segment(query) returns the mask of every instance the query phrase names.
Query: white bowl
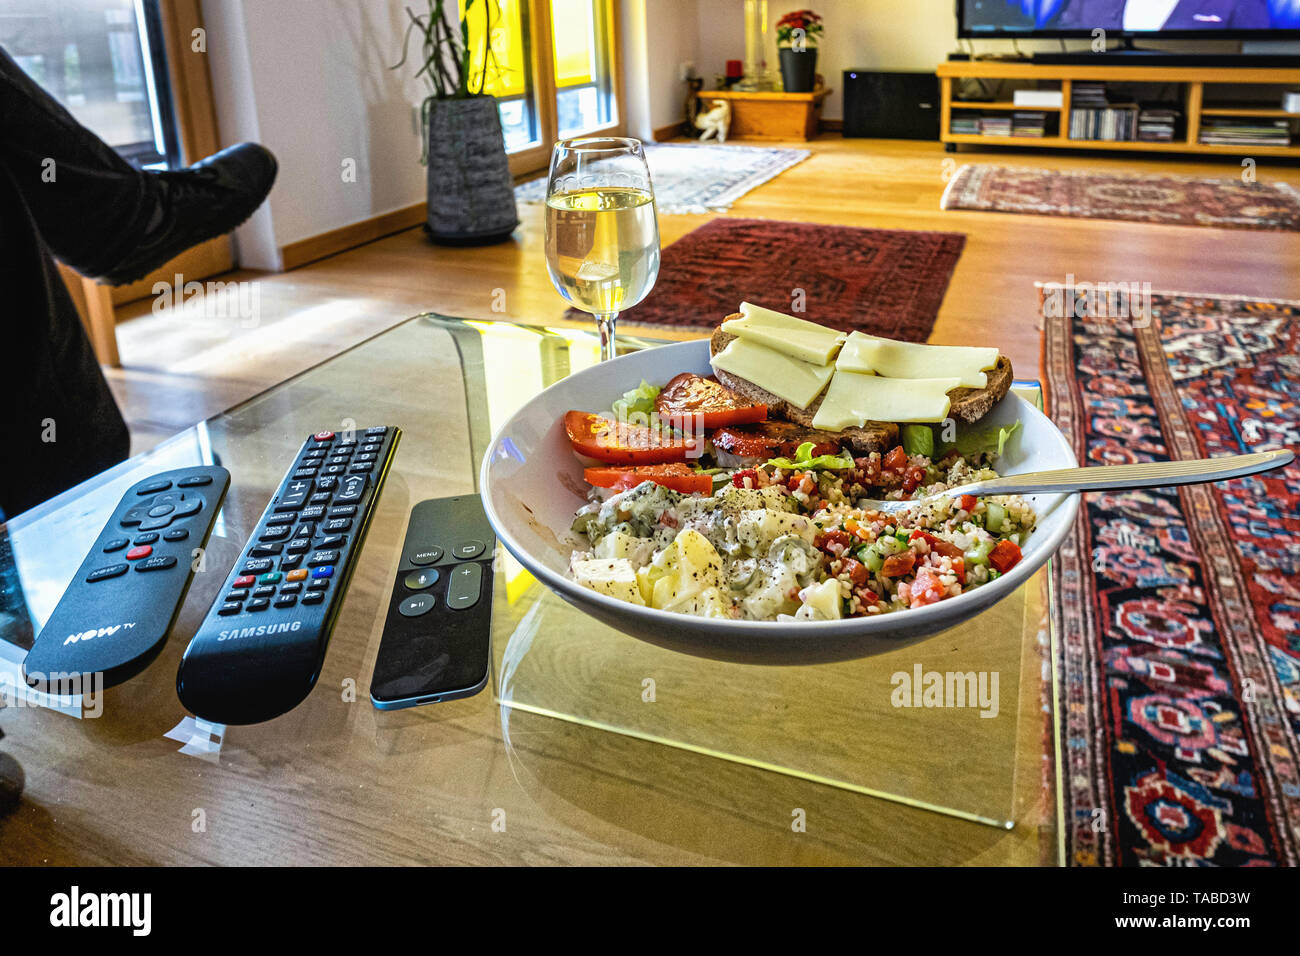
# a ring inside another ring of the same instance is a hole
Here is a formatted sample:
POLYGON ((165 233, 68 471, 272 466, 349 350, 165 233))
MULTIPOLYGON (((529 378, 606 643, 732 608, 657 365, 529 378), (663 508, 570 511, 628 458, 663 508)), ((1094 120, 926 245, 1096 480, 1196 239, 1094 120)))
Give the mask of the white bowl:
MULTIPOLYGON (((481 466, 480 487, 486 513, 501 542, 534 576, 568 602, 614 628, 654 644, 702 657, 747 663, 807 664, 854 659, 890 651, 963 623, 1015 591, 1043 565, 1068 535, 1078 508, 1078 495, 1032 495, 1039 521, 1023 550, 1023 558, 1012 571, 964 594, 921 608, 868 617, 826 622, 758 622, 701 618, 632 605, 581 587, 565 576, 576 536, 569 531, 575 511, 585 503, 583 468, 572 452, 562 424, 562 416, 571 409, 599 412, 643 380, 660 385, 683 371, 711 375, 708 340, 696 340, 636 352, 580 371, 547 389, 518 411, 494 436, 481 466)), ((1063 434, 1036 408, 1013 392, 990 412, 983 424, 1023 423, 996 466, 1001 474, 1010 474, 1078 466, 1063 434)))

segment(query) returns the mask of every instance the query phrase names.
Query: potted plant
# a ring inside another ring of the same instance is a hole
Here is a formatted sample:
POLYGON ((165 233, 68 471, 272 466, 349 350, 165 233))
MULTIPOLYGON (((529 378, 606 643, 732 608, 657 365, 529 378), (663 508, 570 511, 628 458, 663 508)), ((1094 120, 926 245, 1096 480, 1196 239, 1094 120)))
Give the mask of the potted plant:
POLYGON ((776 28, 783 85, 786 92, 813 92, 816 80, 817 41, 823 32, 822 17, 807 9, 788 13, 778 21, 776 28))
POLYGON ((509 168, 496 98, 485 91, 489 72, 496 64, 488 39, 493 34, 494 0, 468 0, 463 15, 454 16, 460 5, 454 0, 427 0, 427 11, 419 15, 406 8, 410 20, 403 42, 402 58, 392 69, 405 65, 412 36, 419 34, 422 60, 416 75, 426 81, 431 91, 421 104, 422 162, 427 168, 427 233, 434 242, 455 245, 476 245, 501 241, 509 237, 518 224, 513 177, 509 168), (476 67, 469 32, 469 16, 480 1, 484 8, 483 50, 476 67))

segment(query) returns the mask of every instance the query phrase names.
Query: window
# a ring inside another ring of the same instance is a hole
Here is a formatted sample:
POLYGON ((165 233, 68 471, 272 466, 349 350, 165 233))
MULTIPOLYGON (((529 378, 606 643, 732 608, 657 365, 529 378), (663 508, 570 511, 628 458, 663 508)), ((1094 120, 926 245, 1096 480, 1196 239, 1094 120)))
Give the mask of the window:
POLYGON ((5 0, 5 12, 0 17, 0 42, 19 65, 78 119, 136 165, 157 167, 179 165, 180 149, 169 90, 157 0, 5 0))
POLYGON ((489 49, 492 57, 484 90, 497 97, 507 151, 511 153, 511 169, 517 174, 546 167, 554 140, 596 132, 620 133, 616 77, 617 26, 614 0, 473 0, 458 0, 463 14, 467 6, 473 70, 480 70, 489 49))
POLYGON ((550 0, 553 26, 553 43, 558 134, 563 140, 616 123, 615 106, 612 85, 612 18, 610 5, 602 0, 550 0))

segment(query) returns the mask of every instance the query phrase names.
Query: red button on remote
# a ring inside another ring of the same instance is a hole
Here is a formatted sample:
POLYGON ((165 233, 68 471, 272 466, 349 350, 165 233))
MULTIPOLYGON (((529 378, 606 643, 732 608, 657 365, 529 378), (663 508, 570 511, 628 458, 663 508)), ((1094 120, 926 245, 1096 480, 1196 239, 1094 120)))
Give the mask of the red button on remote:
POLYGON ((242 588, 251 587, 255 582, 255 577, 251 575, 244 575, 236 578, 232 583, 232 587, 237 588, 242 588))
POLYGON ((130 561, 148 557, 152 552, 151 546, 147 545, 133 547, 125 555, 126 559, 130 561))
POLYGON ((317 433, 313 436, 316 441, 321 442, 327 442, 333 439, 336 435, 331 431, 322 431, 317 433))

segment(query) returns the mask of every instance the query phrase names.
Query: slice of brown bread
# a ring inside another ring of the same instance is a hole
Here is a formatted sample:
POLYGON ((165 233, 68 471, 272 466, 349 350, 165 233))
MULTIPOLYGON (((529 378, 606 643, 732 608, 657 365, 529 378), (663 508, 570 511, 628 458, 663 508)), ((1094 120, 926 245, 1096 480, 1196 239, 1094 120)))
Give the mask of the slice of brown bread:
MULTIPOLYGON (((959 388, 949 392, 951 417, 968 423, 977 422, 993 408, 1009 391, 1013 378, 1012 366, 1007 356, 999 356, 998 364, 987 373, 987 384, 983 389, 959 388)), ((724 371, 714 369, 720 382, 750 400, 768 405, 769 417, 784 419, 810 427, 822 400, 820 396, 808 409, 801 409, 754 384, 724 371)), ((885 452, 898 443, 899 426, 895 423, 867 422, 863 427, 847 429, 839 433, 842 442, 859 454, 866 454, 872 451, 885 452)), ((736 337, 719 327, 713 331, 710 342, 711 355, 717 355, 736 337)), ((724 321, 741 318, 740 312, 728 316, 724 321)))

